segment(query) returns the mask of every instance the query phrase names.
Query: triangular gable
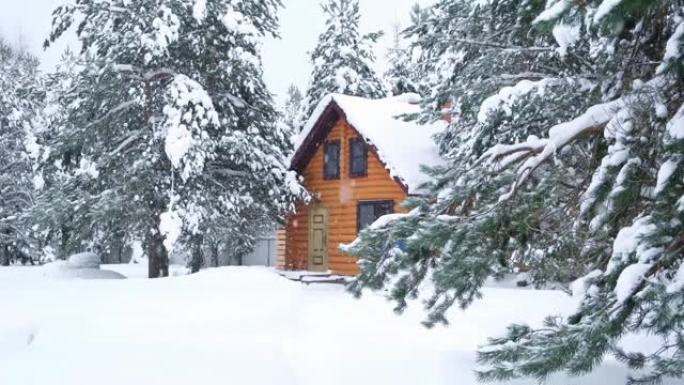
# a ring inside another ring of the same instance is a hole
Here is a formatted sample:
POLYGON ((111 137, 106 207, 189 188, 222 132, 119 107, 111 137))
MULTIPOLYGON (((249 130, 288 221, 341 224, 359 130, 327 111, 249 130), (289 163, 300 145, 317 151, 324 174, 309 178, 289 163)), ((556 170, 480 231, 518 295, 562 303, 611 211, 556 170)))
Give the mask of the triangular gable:
POLYGON ((379 99, 373 99, 337 94, 332 94, 325 97, 317 106, 296 141, 296 151, 291 160, 291 168, 301 172, 311 159, 319 145, 323 143, 336 122, 342 119, 362 137, 370 147, 377 158, 389 172, 390 176, 411 194, 420 193, 419 189, 421 185, 429 180, 430 176, 423 172, 422 165, 435 166, 444 164, 444 159, 440 157, 438 148, 434 140, 434 135, 443 131, 447 123, 441 120, 422 125, 416 122, 402 119, 402 115, 420 113, 419 96, 414 93, 379 99))
POLYGON ((313 157, 318 147, 325 141, 333 127, 339 119, 346 119, 344 112, 337 104, 334 100, 331 100, 322 112, 307 135, 300 143, 296 149, 290 163, 291 169, 301 173, 305 169, 309 162, 313 157))
MULTIPOLYGON (((342 120, 355 132, 366 141, 370 153, 375 156, 385 169, 389 169, 378 154, 377 148, 368 138, 364 137, 360 131, 349 122, 344 111, 334 99, 330 98, 328 103, 324 110, 320 114, 305 138, 301 142, 297 148, 290 162, 290 168, 295 171, 302 173, 314 156, 319 147, 323 144, 338 121, 342 120)), ((390 176, 404 191, 408 193, 408 187, 398 176, 390 176)))

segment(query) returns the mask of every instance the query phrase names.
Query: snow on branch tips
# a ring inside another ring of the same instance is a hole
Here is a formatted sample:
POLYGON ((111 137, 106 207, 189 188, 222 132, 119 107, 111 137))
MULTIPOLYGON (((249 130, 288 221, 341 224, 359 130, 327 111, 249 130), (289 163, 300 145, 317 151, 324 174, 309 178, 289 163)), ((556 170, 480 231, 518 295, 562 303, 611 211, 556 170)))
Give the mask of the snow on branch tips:
POLYGON ((500 109, 509 116, 512 115, 514 103, 523 96, 536 92, 541 96, 544 94, 545 87, 558 83, 560 79, 550 78, 544 78, 538 81, 523 80, 510 87, 504 87, 497 93, 489 97, 482 102, 480 108, 477 118, 480 123, 485 123, 493 111, 500 109))
MULTIPOLYGON (((684 55, 684 17, 681 17, 676 29, 667 42, 665 53, 663 57, 662 63, 658 66, 657 71, 658 74, 663 74, 674 64, 681 60, 684 55)), ((683 9, 681 13, 684 13, 683 9)))
POLYGON ((201 23, 204 19, 206 16, 207 11, 206 10, 206 0, 195 0, 193 7, 193 16, 197 21, 201 23))
POLYGON ((177 211, 169 210, 160 215, 159 231, 164 237, 164 245, 169 252, 172 251, 176 243, 181 236, 183 224, 183 220, 181 216, 177 211))
POLYGON ((164 107, 163 112, 165 117, 162 132, 165 142, 165 152, 172 164, 174 169, 179 169, 181 177, 186 181, 191 175, 202 171, 207 155, 213 147, 205 130, 210 126, 219 124, 219 119, 211 98, 200 84, 184 75, 177 75, 167 90, 168 104, 164 107))
POLYGON ((142 34, 142 44, 150 51, 146 54, 144 59, 146 63, 150 63, 155 56, 163 56, 167 51, 168 45, 178 39, 181 26, 180 19, 166 6, 159 7, 159 14, 154 20, 152 24, 154 29, 152 33, 142 34))
MULTIPOLYGON (((496 164, 500 170, 514 163, 525 160, 517 169, 517 177, 510 190, 499 198, 500 202, 509 200, 539 166, 555 155, 558 150, 578 139, 586 135, 600 133, 605 131, 607 137, 615 135, 615 131, 620 129, 624 124, 624 116, 630 110, 630 106, 648 101, 656 90, 663 88, 667 81, 665 77, 659 76, 645 83, 637 83, 634 92, 615 100, 594 105, 587 109, 584 113, 572 120, 558 124, 550 128, 548 138, 541 139, 532 136, 525 142, 508 145, 500 144, 492 147, 481 156, 479 161, 491 165, 496 164)), ((510 91, 504 96, 509 97, 510 91)), ((496 103, 503 103, 497 99, 496 103)))
POLYGON ((233 33, 243 35, 258 35, 259 33, 258 29, 254 26, 253 22, 240 11, 231 7, 226 11, 221 20, 223 24, 227 30, 233 33))
POLYGON ((536 24, 555 20, 559 18, 572 7, 572 2, 569 0, 560 0, 556 1, 549 1, 547 4, 547 8, 534 19, 533 24, 536 24))
POLYGON ((518 160, 526 159, 518 168, 516 180, 510 190, 499 198, 500 202, 510 199, 520 186, 524 184, 527 179, 541 164, 548 160, 560 149, 583 135, 601 132, 624 104, 622 99, 610 102, 599 104, 591 107, 583 114, 571 121, 558 124, 551 128, 547 139, 541 139, 534 137, 528 138, 527 142, 510 145, 496 145, 483 154, 481 160, 486 160, 490 163, 502 161, 515 154, 521 153, 526 154, 517 156, 513 159, 518 160))
POLYGON ((672 139, 677 140, 684 140, 684 105, 682 105, 675 115, 668 124, 667 129, 669 134, 672 139))

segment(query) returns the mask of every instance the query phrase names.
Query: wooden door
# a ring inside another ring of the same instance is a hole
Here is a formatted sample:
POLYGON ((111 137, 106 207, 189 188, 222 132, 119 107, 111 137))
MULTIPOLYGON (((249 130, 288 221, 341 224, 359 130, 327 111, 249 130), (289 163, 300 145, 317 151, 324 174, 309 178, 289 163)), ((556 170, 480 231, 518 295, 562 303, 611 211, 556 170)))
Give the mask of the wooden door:
POLYGON ((309 252, 308 269, 311 271, 324 271, 328 270, 327 242, 328 234, 328 213, 327 209, 319 206, 320 207, 311 207, 309 211, 309 252))

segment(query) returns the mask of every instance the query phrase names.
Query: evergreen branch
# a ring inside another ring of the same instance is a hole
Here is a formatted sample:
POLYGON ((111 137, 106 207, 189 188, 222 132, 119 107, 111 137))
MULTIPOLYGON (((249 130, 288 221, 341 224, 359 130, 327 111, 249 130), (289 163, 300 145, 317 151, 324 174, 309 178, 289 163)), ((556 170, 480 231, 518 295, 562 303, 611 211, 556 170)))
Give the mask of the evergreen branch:
POLYGON ((536 146, 526 146, 521 144, 509 146, 509 149, 503 151, 525 151, 526 149, 537 154, 526 161, 518 170, 518 177, 512 186, 510 191, 500 197, 500 201, 504 201, 510 199, 525 182, 534 171, 554 155, 559 150, 581 137, 588 134, 596 134, 603 131, 605 125, 609 122, 620 107, 625 104, 621 99, 616 101, 600 104, 591 107, 583 114, 571 121, 562 123, 552 127, 549 131, 549 139, 539 141, 536 146))
POLYGON ((139 104, 139 101, 134 99, 121 103, 106 113, 101 117, 87 124, 85 128, 89 128, 101 123, 106 120, 111 116, 119 112, 123 111, 132 106, 139 104))
POLYGON ((145 70, 137 66, 130 64, 110 64, 109 68, 115 72, 126 73, 132 73, 136 75, 140 79, 146 81, 151 81, 168 79, 177 76, 177 72, 169 68, 158 68, 150 70, 145 70))
POLYGON ((545 79, 556 76, 552 75, 543 73, 527 71, 528 72, 523 72, 515 74, 504 73, 496 76, 498 78, 504 80, 512 80, 516 81, 523 80, 532 80, 536 79, 537 80, 545 79))
POLYGON ((217 174, 228 177, 236 177, 234 176, 245 177, 250 175, 250 174, 244 171, 230 169, 228 168, 224 168, 219 165, 215 164, 210 164, 208 167, 209 171, 210 171, 217 174), (211 168, 211 166, 219 166, 215 168, 211 168))
POLYGON ((528 47, 489 42, 485 41, 480 41, 469 39, 455 38, 454 40, 453 38, 449 41, 466 44, 507 50, 516 51, 546 52, 551 52, 556 49, 552 47, 544 47, 532 46, 528 47))
POLYGON ((0 169, 0 174, 1 174, 14 167, 18 165, 20 165, 24 163, 22 162, 16 161, 5 165, 1 168, 0 169))
POLYGON ((109 157, 112 157, 116 155, 138 139, 142 136, 142 130, 136 130, 127 138, 122 141, 117 147, 108 154, 109 157))

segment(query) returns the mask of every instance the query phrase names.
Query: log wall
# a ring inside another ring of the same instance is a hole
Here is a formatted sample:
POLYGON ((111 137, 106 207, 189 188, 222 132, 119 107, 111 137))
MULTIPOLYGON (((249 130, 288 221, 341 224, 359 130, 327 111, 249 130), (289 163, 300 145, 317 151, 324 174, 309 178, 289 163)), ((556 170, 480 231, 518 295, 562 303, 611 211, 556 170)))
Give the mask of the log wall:
MULTIPOLYGON (((357 203, 361 201, 392 200, 396 211, 398 205, 408 196, 400 184, 393 179, 374 151, 368 150, 368 172, 366 177, 349 178, 349 139, 360 135, 342 119, 339 119, 329 134, 326 140, 340 140, 340 180, 325 180, 323 176, 323 145, 319 146, 303 173, 305 187, 317 198, 315 203, 327 208, 329 221, 327 242, 328 264, 333 273, 343 275, 354 275, 358 273, 356 258, 342 253, 337 248, 342 243, 349 243, 355 239, 357 232, 357 203)), ((296 213, 290 217, 284 230, 279 233, 277 244, 279 256, 279 268, 294 270, 306 270, 308 262, 308 207, 301 203, 297 208, 296 213)))

